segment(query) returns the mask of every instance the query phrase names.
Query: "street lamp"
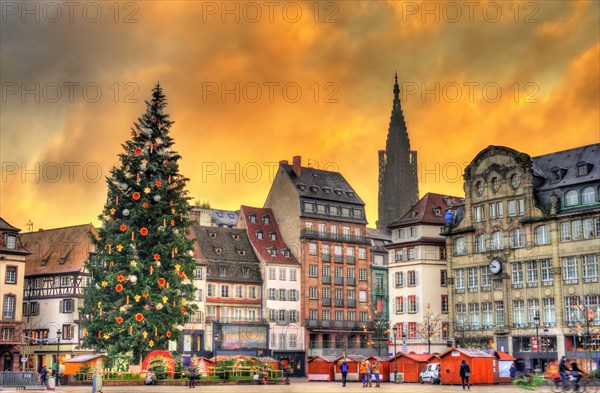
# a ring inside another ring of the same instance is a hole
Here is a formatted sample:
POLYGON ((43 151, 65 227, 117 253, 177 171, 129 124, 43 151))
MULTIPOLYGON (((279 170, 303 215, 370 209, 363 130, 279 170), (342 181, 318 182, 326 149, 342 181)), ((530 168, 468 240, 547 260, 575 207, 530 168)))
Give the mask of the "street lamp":
POLYGON ((534 318, 534 322, 536 331, 536 355, 537 364, 539 361, 539 336, 538 331, 540 324, 540 318, 537 312, 534 318))
POLYGON ((396 350, 396 341, 397 333, 398 329, 396 324, 395 323, 393 327, 394 345, 394 382, 397 383, 399 382, 397 380, 398 376, 397 363, 397 359, 395 358, 397 353, 396 350))
POLYGON ((544 334, 545 349, 546 355, 546 368, 548 365, 549 361, 548 348, 549 344, 548 337, 548 328, 545 327, 543 330, 544 334))
POLYGON ((60 385, 59 384, 59 358, 60 346, 61 330, 59 329, 57 329, 57 337, 58 341, 57 342, 56 361, 56 365, 55 376, 56 386, 60 385))

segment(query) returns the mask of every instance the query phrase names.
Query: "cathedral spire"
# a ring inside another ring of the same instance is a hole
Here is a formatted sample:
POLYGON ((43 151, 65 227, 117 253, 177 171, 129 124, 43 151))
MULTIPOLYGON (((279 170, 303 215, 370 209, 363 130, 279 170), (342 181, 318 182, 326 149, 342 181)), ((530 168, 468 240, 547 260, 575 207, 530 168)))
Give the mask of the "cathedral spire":
POLYGON ((408 131, 401 106, 399 94, 398 76, 396 71, 394 78, 394 97, 386 143, 386 150, 379 150, 379 200, 377 228, 385 230, 390 223, 399 218, 413 206, 418 200, 417 159, 417 152, 410 149, 410 143, 408 131))

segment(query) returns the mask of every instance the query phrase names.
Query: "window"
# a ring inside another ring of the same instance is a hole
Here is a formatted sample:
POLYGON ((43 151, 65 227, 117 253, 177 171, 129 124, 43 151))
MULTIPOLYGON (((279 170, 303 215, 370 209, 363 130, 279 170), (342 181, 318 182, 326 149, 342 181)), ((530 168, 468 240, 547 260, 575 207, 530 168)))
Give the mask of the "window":
POLYGON ((358 251, 358 258, 361 260, 365 260, 366 258, 366 249, 364 248, 359 248, 358 251))
POLYGON ((367 291, 361 290, 359 292, 359 302, 367 302, 367 291))
POLYGON ((366 322, 368 319, 368 315, 366 311, 360 311, 359 316, 360 322, 366 322))
POLYGON ((561 222, 560 225, 560 229, 561 241, 567 241, 571 240, 571 231, 570 233, 571 226, 570 222, 561 222))
POLYGON ((493 322, 493 310, 492 303, 490 302, 485 302, 481 304, 482 312, 482 323, 484 328, 488 328, 493 327, 494 323, 493 322))
POLYGON ((298 301, 298 291, 293 289, 289 289, 291 290, 288 290, 288 300, 293 301, 298 301))
POLYGON ((347 289, 347 298, 350 300, 355 300, 356 298, 356 293, 354 289, 347 289))
POLYGON ((342 210, 342 216, 347 217, 351 216, 350 215, 350 209, 346 207, 342 207, 341 212, 342 210))
POLYGON ((503 243, 503 232, 499 230, 494 232, 491 235, 491 249, 494 250, 500 250, 504 248, 503 243))
POLYGON ((74 326, 69 324, 63 324, 61 334, 62 332, 62 340, 71 340, 73 337, 74 330, 74 326))
POLYGON ((347 320, 352 322, 356 320, 355 311, 348 311, 347 314, 347 320))
POLYGON ((512 272, 512 287, 515 288, 522 288, 523 286, 523 274, 522 263, 518 262, 517 263, 513 263, 511 264, 512 272))
POLYGON ((441 270, 440 273, 440 284, 442 287, 446 287, 447 285, 447 270, 441 270))
POLYGON ((252 213, 248 216, 250 222, 252 223, 256 223, 256 215, 252 213))
POLYGON ((226 267, 224 266, 219 266, 219 274, 221 277, 226 276, 226 267))
POLYGON ((502 218, 503 216, 503 202, 493 202, 495 203, 490 203, 489 208, 490 206, 490 219, 502 218))
POLYGON ((551 260, 547 259, 546 260, 542 260, 540 263, 541 267, 541 271, 542 285, 553 285, 552 266, 551 260))
POLYGON ((322 320, 327 321, 329 321, 331 318, 330 314, 330 310, 322 310, 322 320))
POLYGON ((305 228, 306 232, 311 233, 313 232, 313 223, 311 222, 305 222, 305 228))
POLYGON ((405 286, 405 283, 404 272, 396 272, 395 275, 395 286, 397 287, 401 287, 405 286))
POLYGON ((13 234, 5 234, 5 248, 9 250, 12 250, 16 249, 17 236, 13 234))
POLYGON ((404 297, 400 296, 398 297, 396 297, 396 314, 402 314, 405 312, 404 309, 404 297))
POLYGON ((528 299, 528 319, 530 324, 534 324, 534 319, 535 317, 540 315, 539 310, 539 299, 528 299))
POLYGON ((6 272, 5 283, 8 284, 16 284, 17 282, 17 267, 15 266, 7 266, 6 268, 6 272))
POLYGON ((229 297, 229 286, 227 285, 221 285, 221 297, 229 297))
MULTIPOLYGON (((600 296, 598 295, 586 295, 584 298, 584 304, 589 314, 589 310, 597 310, 600 306, 600 296)), ((600 324, 600 316, 596 313, 592 315, 594 316, 590 316, 590 320, 591 324, 592 325, 596 326, 600 324)))
POLYGON ((515 173, 516 174, 512 174, 510 178, 510 182, 511 188, 516 189, 519 187, 520 183, 520 178, 519 174, 515 173))
POLYGON ((495 301, 496 317, 496 326, 501 327, 505 325, 504 309, 504 305, 503 301, 495 301))
POLYGON ((411 313, 416 313, 417 311, 417 307, 416 296, 408 296, 408 312, 411 313))
MULTIPOLYGON (((269 288, 268 290, 269 300, 275 300, 276 298, 276 289, 272 288, 269 288)), ((311 289, 313 288, 309 288, 309 294, 311 289)))
POLYGON ((481 284, 482 290, 490 290, 491 288, 491 272, 488 265, 484 267, 481 267, 481 284))
POLYGON ((444 314, 448 314, 449 310, 448 309, 449 305, 448 300, 448 295, 441 295, 441 313, 444 314))
POLYGON ((207 296, 211 297, 214 296, 214 284, 208 284, 207 287, 207 296))
POLYGON ((61 314, 62 313, 72 313, 74 310, 74 300, 72 299, 65 299, 61 301, 60 300, 59 306, 61 314))
POLYGON ((588 255, 582 255, 582 262, 583 278, 584 282, 598 282, 598 264, 597 255, 593 254, 588 255))
POLYGON ((468 286, 469 292, 473 292, 477 291, 478 287, 478 279, 477 268, 469 268, 467 269, 468 281, 468 286))
POLYGON ((520 248, 524 247, 525 243, 525 241, 524 232, 522 228, 517 228, 509 232, 509 247, 512 248, 520 248))
POLYGON ((476 194, 479 196, 481 196, 483 192, 484 187, 483 186, 483 182, 478 180, 475 186, 476 194))
POLYGON ((255 233, 257 239, 262 240, 263 238, 263 232, 260 230, 256 230, 255 233))
POLYGON ((289 277, 290 281, 297 281, 297 269, 291 268, 289 271, 289 277))
POLYGON ((317 299, 317 287, 309 287, 309 299, 317 299))
POLYGON ((543 301, 543 320, 545 325, 550 326, 555 326, 556 324, 556 320, 555 307, 554 298, 544 298, 543 301))
POLYGON ((575 190, 571 190, 567 192, 566 192, 564 196, 564 205, 567 207, 571 206, 575 206, 579 204, 579 195, 577 191, 575 190))
POLYGON ((326 214, 326 205, 322 204, 317 204, 317 213, 320 214, 326 214))
POLYGON ((578 282, 578 270, 577 261, 576 257, 562 257, 563 267, 563 276, 565 284, 573 284, 578 282))
POLYGON ((362 215, 362 210, 358 209, 353 209, 353 216, 356 218, 361 218, 363 214, 362 215))
POLYGON ((471 327, 476 328, 474 329, 479 328, 480 322, 479 308, 479 304, 477 303, 470 303, 469 306, 469 320, 471 327))
POLYGON ((16 300, 15 296, 9 295, 5 295, 4 297, 3 314, 3 319, 14 319, 15 317, 15 304, 16 300))
POLYGON ((286 269, 284 268, 280 268, 279 271, 279 280, 281 281, 285 281, 286 279, 286 269))
POLYGON ((455 286, 456 290, 460 290, 464 291, 465 286, 465 282, 464 269, 456 269, 455 274, 456 275, 455 280, 456 278, 455 286))
POLYGON ((416 248, 409 248, 408 251, 408 260, 413 260, 417 259, 418 249, 416 248))
POLYGON ((202 280, 203 276, 203 269, 201 268, 197 268, 195 271, 195 278, 199 280, 202 280))
POLYGON ((367 279, 367 269, 359 269, 359 280, 366 281, 367 279))
POLYGON ((494 192, 498 191, 500 184, 499 178, 497 177, 493 177, 491 180, 491 188, 494 192))
POLYGON ((249 298, 254 299, 256 299, 257 295, 256 292, 256 288, 257 287, 253 286, 248 287, 248 288, 250 292, 249 294, 249 298))
POLYGON ((417 277, 416 271, 408 271, 408 286, 416 286, 417 284, 417 277))
POLYGON ((486 250, 486 236, 485 234, 481 234, 475 237, 475 252, 478 253, 485 252, 486 250))
POLYGON ((466 238, 464 237, 459 237, 455 239, 454 244, 454 255, 460 256, 461 255, 465 255, 467 251, 467 245, 466 238))
POLYGON ((339 210, 338 206, 331 206, 329 207, 330 215, 339 215, 339 210))
POLYGON ((325 237, 326 233, 326 225, 323 223, 318 223, 317 228, 318 226, 318 231, 319 237, 325 237))
POLYGON ((309 243, 309 255, 317 255, 317 244, 315 243, 309 243))
POLYGON ((534 287, 538 286, 538 277, 537 262, 535 261, 529 261, 527 262, 526 263, 526 267, 527 287, 534 287))
POLYGON ((536 245, 541 245, 550 244, 550 237, 549 226, 547 225, 540 225, 535 228, 534 233, 534 241, 536 245))
POLYGON ((287 298, 286 293, 287 292, 286 289, 279 289, 278 292, 278 300, 283 300, 284 302, 287 298))
POLYGON ((314 203, 304 202, 304 211, 310 213, 314 212, 314 203))
POLYGON ((513 318, 515 326, 522 327, 526 326, 525 325, 524 302, 524 300, 514 300, 513 303, 513 318))
POLYGON ((477 222, 481 222, 485 220, 485 206, 481 205, 483 206, 478 206, 474 208, 474 221, 477 222))
POLYGON ((60 276, 59 281, 60 279, 60 287, 68 287, 72 285, 72 277, 70 276, 60 276))
POLYGON ((565 321, 567 325, 573 325, 579 322, 581 317, 580 313, 579 302, 579 298, 576 296, 572 297, 565 297, 565 321))
POLYGON ((401 250, 395 250, 395 261, 397 262, 401 262, 403 259, 403 249, 399 249, 401 250))
POLYGON ((273 241, 276 241, 277 240, 277 236, 275 232, 269 232, 269 239, 273 241))
MULTIPOLYGON (((276 269, 272 267, 269 267, 268 270, 268 276, 269 280, 275 280, 276 278, 276 269)), ((310 266, 314 266, 316 265, 312 265, 310 266)))
MULTIPOLYGON (((594 236, 594 225, 593 220, 592 218, 588 218, 583 220, 583 237, 586 239, 593 238, 594 236)), ((600 222, 600 219, 597 220, 600 222)))
POLYGON ((572 238, 572 240, 579 240, 583 237, 582 222, 581 220, 575 220, 571 222, 572 238))
POLYGON ((310 309, 309 312, 309 320, 317 320, 318 314, 318 310, 316 309, 310 309))
POLYGON ((338 226, 336 225, 330 225, 330 233, 332 238, 334 239, 338 239, 338 226))
POLYGON ((250 270, 248 267, 242 267, 242 272, 243 278, 249 278, 249 274, 250 270))
POLYGON ((415 322, 409 322, 408 325, 408 333, 407 337, 410 339, 418 338, 417 337, 417 323, 415 322))
POLYGON ((464 304, 457 304, 455 305, 456 313, 456 325, 461 326, 467 325, 466 324, 467 320, 466 311, 466 305, 464 304))
MULTIPOLYGON (((298 321, 298 311, 296 310, 289 310, 288 312, 289 318, 289 322, 292 323, 297 323, 298 321)), ((294 336, 295 338, 295 335, 294 336)), ((295 347, 295 344, 294 345, 295 347)))
POLYGON ((581 194, 582 200, 582 204, 585 204, 594 203, 596 199, 595 191, 593 187, 587 187, 582 190, 581 194))
POLYGON ((274 248, 268 248, 267 251, 269 255, 273 257, 277 256, 277 250, 274 248))
POLYGON ((11 328, 7 328, 3 327, 0 332, 0 341, 14 341, 15 339, 15 334, 14 336, 15 330, 16 329, 11 328))

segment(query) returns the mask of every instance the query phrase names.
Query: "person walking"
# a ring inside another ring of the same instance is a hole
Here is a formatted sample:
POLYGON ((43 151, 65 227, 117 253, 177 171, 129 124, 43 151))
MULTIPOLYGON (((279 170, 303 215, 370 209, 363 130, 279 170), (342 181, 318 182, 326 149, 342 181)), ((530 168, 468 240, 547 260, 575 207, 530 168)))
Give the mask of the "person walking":
POLYGON ((360 363, 359 370, 361 376, 361 380, 364 388, 366 385, 366 360, 364 360, 360 363))
POLYGON ((46 384, 47 374, 47 369, 45 365, 44 365, 41 370, 40 373, 40 383, 41 385, 45 385, 46 384))
POLYGON ((582 369, 579 368, 576 358, 572 358, 570 366, 571 374, 574 380, 574 391, 577 392, 579 388, 579 382, 585 373, 582 369))
POLYGON ((345 387, 346 385, 347 376, 348 370, 348 366, 346 360, 343 360, 341 365, 340 368, 342 379, 342 387, 345 387))
POLYGON ((370 387, 372 387, 372 382, 371 377, 372 379, 372 367, 369 361, 367 360, 365 360, 366 364, 366 369, 367 385, 370 387))
POLYGON ((379 360, 375 360, 374 364, 373 365, 373 372, 375 376, 376 386, 376 387, 380 387, 380 375, 381 362, 380 364, 379 360))
POLYGON ((561 378, 562 382, 563 389, 566 389, 567 385, 566 386, 568 373, 569 370, 567 364, 567 360, 566 356, 562 356, 559 362, 558 369, 559 367, 559 374, 561 378))
POLYGON ((469 366, 466 362, 465 360, 462 360, 459 373, 461 378, 461 384, 464 391, 465 387, 466 384, 467 389, 470 390, 470 385, 469 380, 471 373, 470 367, 469 366))
POLYGON ((189 388, 195 388, 196 370, 197 369, 193 366, 190 366, 188 371, 189 381, 189 388))
POLYGON ((264 385, 267 385, 267 381, 269 374, 269 369, 267 365, 265 364, 262 370, 262 374, 263 380, 262 380, 264 385))
POLYGON ((515 369, 514 361, 511 365, 510 370, 509 368, 509 373, 511 381, 515 378, 516 372, 516 367, 515 369))

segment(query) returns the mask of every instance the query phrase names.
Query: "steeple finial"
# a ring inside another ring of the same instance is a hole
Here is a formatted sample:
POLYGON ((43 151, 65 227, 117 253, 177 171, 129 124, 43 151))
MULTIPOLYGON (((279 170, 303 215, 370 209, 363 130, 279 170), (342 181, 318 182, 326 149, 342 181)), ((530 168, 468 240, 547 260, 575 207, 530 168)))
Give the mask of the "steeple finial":
POLYGON ((394 99, 395 101, 399 101, 399 88, 398 81, 397 70, 395 73, 395 78, 394 91, 393 89, 394 95, 394 99))

